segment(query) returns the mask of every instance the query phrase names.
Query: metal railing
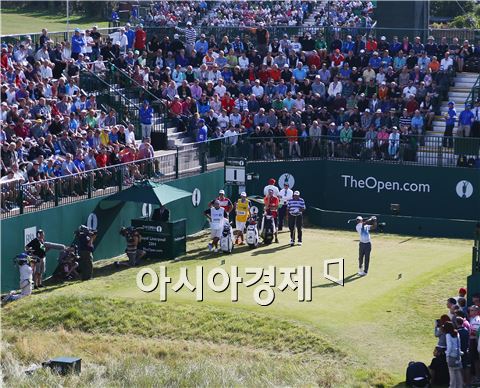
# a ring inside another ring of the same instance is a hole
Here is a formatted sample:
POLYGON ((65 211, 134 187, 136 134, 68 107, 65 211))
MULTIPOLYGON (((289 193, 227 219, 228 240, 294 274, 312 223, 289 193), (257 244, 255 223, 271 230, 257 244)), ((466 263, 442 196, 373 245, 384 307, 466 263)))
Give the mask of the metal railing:
POLYGON ((124 70, 120 69, 111 62, 110 69, 104 75, 108 84, 118 84, 120 88, 122 88, 127 98, 141 105, 143 100, 148 100, 154 111, 154 123, 152 129, 155 132, 167 132, 167 127, 168 109, 162 100, 153 94, 142 85, 135 80, 124 70))
MULTIPOLYGON (((404 36, 408 36, 412 42, 415 36, 420 36, 425 43, 428 36, 433 36, 438 43, 442 37, 446 37, 449 44, 455 36, 461 41, 466 40, 473 41, 480 38, 480 33, 474 29, 460 28, 447 28, 443 29, 435 28, 418 29, 414 30, 410 29, 389 27, 380 27, 375 24, 370 27, 339 27, 315 26, 267 26, 271 39, 276 38, 282 39, 283 34, 288 34, 290 37, 294 35, 302 35, 306 32, 312 33, 312 36, 320 36, 324 38, 328 45, 336 33, 342 40, 348 35, 356 36, 357 34, 364 36, 371 35, 378 39, 382 36, 386 36, 390 42, 393 36, 398 36, 400 40, 404 36)), ((251 42, 255 44, 255 36, 251 27, 223 26, 194 26, 198 36, 203 33, 208 37, 213 35, 218 43, 222 41, 223 36, 228 36, 231 42, 237 35, 243 37, 248 34, 251 38, 251 42)), ((149 25, 145 27, 148 41, 155 34, 161 38, 164 36, 172 36, 180 31, 175 27, 149 25)), ((33 33, 31 34, 18 34, 1 36, 1 43, 11 43, 15 46, 25 39, 25 35, 29 35, 32 39, 32 44, 38 50, 41 33, 33 33)), ((51 40, 56 43, 70 40, 74 32, 73 29, 70 31, 49 32, 48 35, 51 40)), ((116 31, 117 27, 112 28, 99 28, 98 30, 104 37, 116 31)))
POLYGON ((443 137, 439 136, 417 135, 401 135, 398 140, 388 139, 380 140, 376 139, 368 140, 368 134, 366 138, 343 138, 339 136, 300 137, 295 138, 277 137, 252 137, 241 140, 248 143, 243 145, 243 151, 249 160, 286 160, 302 158, 315 158, 339 160, 351 160, 385 163, 397 163, 415 165, 430 165, 442 167, 473 167, 472 163, 480 156, 480 138, 443 137))
POLYGON ((208 165, 223 162, 225 155, 232 155, 232 146, 224 139, 220 138, 201 143, 180 146, 159 156, 87 171, 70 175, 23 183, 18 179, 0 183, 2 210, 1 218, 6 218, 68 204, 92 198, 110 195, 129 187, 137 180, 151 179, 157 182, 164 182, 204 172, 209 169, 208 165))
MULTIPOLYGON (((126 125, 132 124, 134 126, 136 138, 142 138, 140 116, 140 108, 142 105, 142 93, 146 92, 150 98, 151 93, 144 89, 139 91, 136 82, 123 71, 107 71, 104 79, 100 75, 95 73, 90 70, 84 69, 80 74, 79 80, 80 88, 86 92, 96 95, 98 103, 108 109, 113 108, 117 113, 118 121, 126 125)), ((158 99, 152 95, 156 100, 149 100, 156 116, 152 123, 152 132, 163 133, 167 133, 167 110, 162 100, 158 99)))
POLYGON ((135 129, 135 134, 137 138, 141 138, 139 113, 140 107, 138 102, 133 101, 118 89, 116 85, 108 82, 90 70, 85 69, 81 71, 79 79, 79 85, 82 90, 88 93, 95 95, 98 103, 108 109, 112 108, 116 110, 118 122, 127 125, 132 124, 135 129))
POLYGON ((339 136, 301 137, 296 138, 280 137, 259 137, 240 134, 234 138, 221 138, 179 147, 160 156, 88 171, 76 174, 26 183, 18 181, 3 182, 0 186, 2 195, 2 218, 7 218, 22 214, 68 204, 91 198, 109 195, 129 187, 137 180, 151 179, 160 183, 208 171, 208 164, 222 163, 228 156, 246 157, 249 161, 264 161, 310 159, 339 160, 375 163, 392 163, 408 165, 430 165, 442 167, 480 167, 474 164, 480 155, 480 138, 467 138, 411 135, 399 137, 398 141, 387 140, 370 140, 355 138, 345 140, 339 136))
POLYGON ((479 75, 469 94, 465 102, 465 104, 469 103, 473 107, 477 100, 480 99, 480 75, 479 75))

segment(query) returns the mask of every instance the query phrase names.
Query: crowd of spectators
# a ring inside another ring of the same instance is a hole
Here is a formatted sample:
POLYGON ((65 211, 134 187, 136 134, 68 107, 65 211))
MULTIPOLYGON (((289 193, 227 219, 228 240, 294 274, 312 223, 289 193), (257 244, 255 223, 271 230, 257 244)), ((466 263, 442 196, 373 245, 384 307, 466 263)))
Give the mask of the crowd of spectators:
MULTIPOLYGON (((186 130, 199 141, 212 138, 222 137, 226 133, 246 133, 252 138, 254 154, 261 158, 272 158, 290 156, 308 156, 319 152, 319 135, 328 138, 328 153, 332 156, 347 156, 377 159, 395 159, 414 160, 419 145, 424 145, 424 135, 432 128, 435 114, 440 114, 441 101, 446 99, 453 72, 460 71, 462 62, 469 56, 480 56, 480 47, 474 47, 466 40, 461 47, 455 37, 450 43, 444 38, 438 44, 432 36, 424 44, 419 37, 394 37, 390 43, 382 36, 378 40, 373 36, 347 36, 343 39, 336 33, 328 44, 323 35, 307 32, 299 36, 270 36, 268 29, 262 22, 257 27, 240 29, 236 37, 225 36, 218 41, 215 36, 197 35, 192 26, 177 29, 185 38, 175 35, 172 41, 167 37, 155 44, 149 68, 142 67, 137 64, 122 67, 133 74, 140 73, 145 86, 154 94, 168 103, 171 116, 181 130, 186 130), (278 146, 280 138, 286 138, 289 147, 278 146)), ((452 105, 448 115, 444 146, 452 148, 453 125, 460 119, 471 129, 474 120, 473 115, 457 116, 452 105)), ((462 136, 479 136, 468 129, 462 136)))
POLYGON ((282 25, 293 26, 302 26, 306 18, 312 14, 315 4, 311 2, 295 0, 291 1, 262 1, 256 2, 227 0, 222 2, 210 12, 204 22, 205 25, 224 26, 253 26, 261 21, 270 26, 282 25))
POLYGON ((467 306, 467 292, 466 288, 460 288, 458 296, 449 298, 446 303, 447 311, 440 318, 435 320, 434 329, 435 335, 438 339, 433 353, 434 357, 427 370, 423 363, 415 363, 411 370, 407 372, 407 385, 419 387, 424 383, 430 382, 434 386, 440 386, 461 387, 480 384, 480 360, 479 356, 480 346, 479 338, 480 332, 480 294, 472 295, 472 305, 467 306), (459 360, 455 365, 455 360, 459 360), (422 381, 422 376, 426 377, 422 381))
MULTIPOLYGON (((157 1, 151 3, 145 18, 146 24, 150 26, 176 26, 179 24, 186 24, 188 21, 196 25, 200 24, 205 16, 209 8, 208 1, 194 1, 190 2, 186 1, 182 1, 178 2, 174 1, 157 1)), ((131 19, 135 20, 135 16, 131 19)))
MULTIPOLYGON (((86 192, 89 181, 93 179, 90 189, 95 190, 115 183, 111 170, 106 169, 91 175, 88 171, 152 157, 154 151, 147 137, 139 146, 135 140, 136 127, 117 123, 117 114, 113 108, 108 111, 97 104, 95 95, 87 95, 79 86, 80 70, 101 64, 101 53, 106 47, 97 28, 93 26, 91 30, 81 31, 77 29, 69 42, 54 44, 50 39, 47 31, 43 30, 39 40, 39 47, 34 47, 29 36, 17 44, 1 44, 1 106, 0 110, 1 186, 2 212, 18 206, 20 184, 30 183, 22 186, 24 205, 38 205, 44 201, 53 200, 55 185, 51 178, 71 176, 57 193, 61 196, 80 195, 86 192)), ((124 179, 140 178, 144 173, 141 168, 127 167, 124 179)))

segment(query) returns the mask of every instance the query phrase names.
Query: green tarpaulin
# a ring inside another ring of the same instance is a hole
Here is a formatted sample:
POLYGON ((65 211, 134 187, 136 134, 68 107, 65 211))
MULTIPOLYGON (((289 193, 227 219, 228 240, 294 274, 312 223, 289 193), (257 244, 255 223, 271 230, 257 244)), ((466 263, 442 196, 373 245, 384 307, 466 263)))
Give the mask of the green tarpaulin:
POLYGON ((162 205, 175 201, 182 198, 191 196, 192 193, 164 184, 157 184, 147 180, 142 182, 136 183, 131 187, 121 191, 105 199, 113 202, 114 201, 135 202, 162 205))

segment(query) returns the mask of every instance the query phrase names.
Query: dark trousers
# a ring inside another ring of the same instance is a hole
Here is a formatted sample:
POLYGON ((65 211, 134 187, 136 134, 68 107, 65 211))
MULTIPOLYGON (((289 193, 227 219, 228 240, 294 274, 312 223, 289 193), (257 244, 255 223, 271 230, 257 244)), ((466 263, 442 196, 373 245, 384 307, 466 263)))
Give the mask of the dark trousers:
POLYGON ((454 125, 446 125, 443 141, 443 147, 449 148, 453 148, 453 141, 452 137, 453 135, 453 131, 454 125))
POLYGON ((283 229, 285 217, 286 217, 287 208, 286 204, 284 205, 278 209, 278 230, 280 231, 283 229))
POLYGON ((371 247, 371 243, 364 243, 360 242, 359 245, 359 267, 360 269, 363 265, 365 260, 364 273, 368 273, 370 259, 371 247))
POLYGON ((288 225, 289 227, 291 240, 294 241, 295 239, 295 227, 296 227, 298 235, 298 242, 302 242, 302 233, 303 219, 303 215, 301 214, 297 216, 293 216, 290 214, 288 218, 288 225))

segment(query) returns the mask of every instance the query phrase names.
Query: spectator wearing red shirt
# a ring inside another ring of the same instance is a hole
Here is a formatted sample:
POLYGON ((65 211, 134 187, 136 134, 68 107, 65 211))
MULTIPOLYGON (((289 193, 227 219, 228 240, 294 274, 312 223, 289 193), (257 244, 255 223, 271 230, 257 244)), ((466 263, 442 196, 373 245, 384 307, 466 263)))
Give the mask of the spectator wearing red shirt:
POLYGON ((96 159, 97 167, 100 168, 105 167, 107 166, 108 158, 107 152, 106 148, 101 148, 100 153, 97 155, 95 159, 96 159))
POLYGON ((262 68, 260 69, 258 73, 258 77, 262 84, 263 84, 267 83, 270 76, 269 74, 269 70, 267 67, 267 65, 262 65, 262 68))
POLYGON ((409 115, 412 115, 419 107, 419 105, 414 96, 410 96, 410 98, 406 105, 406 108, 409 115))
POLYGON ((316 65, 314 66, 318 69, 321 67, 322 63, 322 62, 319 55, 318 55, 316 51, 312 51, 312 52, 307 58, 307 63, 308 67, 312 67, 312 65, 316 65))
POLYGON ((22 117, 20 117, 17 124, 14 129, 16 136, 24 139, 29 136, 29 131, 30 133, 28 126, 25 125, 25 119, 22 117))
POLYGON ((130 145, 127 145, 123 150, 119 152, 119 153, 121 160, 122 163, 127 163, 132 162, 136 160, 136 154, 134 150, 130 145))
POLYGON ((9 55, 7 49, 8 48, 2 48, 1 51, 1 68, 4 69, 8 68, 9 64, 9 55))
POLYGON ((178 95, 176 95, 175 94, 174 99, 170 104, 169 109, 170 107, 170 114, 173 116, 178 118, 178 117, 182 115, 183 111, 183 106, 180 100, 178 95))
POLYGON ((336 49, 334 53, 332 54, 331 59, 332 67, 341 67, 345 58, 344 57, 342 53, 341 53, 339 49, 336 49))
POLYGON ((144 51, 146 47, 146 43, 147 35, 145 31, 144 32, 143 27, 140 23, 140 25, 138 25, 135 32, 134 43, 134 49, 140 51, 140 55, 144 51))
POLYGON ((235 101, 231 96, 229 92, 228 92, 222 97, 221 102, 222 108, 226 110, 229 115, 232 111, 235 105, 235 101))
POLYGON ((371 53, 375 51, 377 51, 377 43, 375 39, 371 36, 369 36, 368 40, 366 43, 365 49, 367 53, 371 53))
POLYGON ((269 72, 269 77, 275 82, 279 82, 281 78, 281 71, 278 66, 279 65, 274 64, 272 68, 269 69, 268 74, 269 72))

